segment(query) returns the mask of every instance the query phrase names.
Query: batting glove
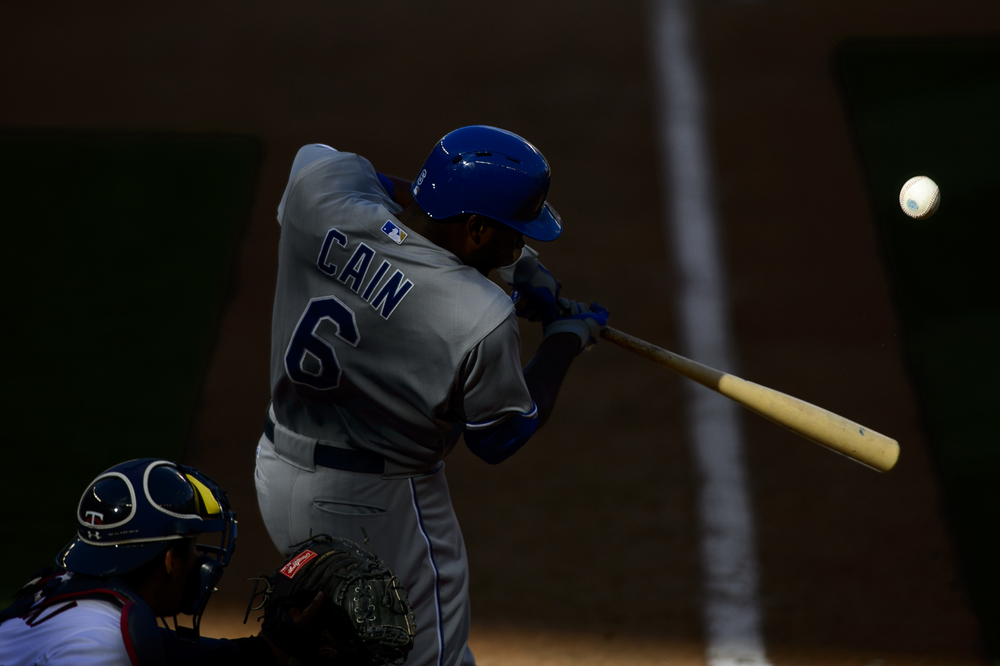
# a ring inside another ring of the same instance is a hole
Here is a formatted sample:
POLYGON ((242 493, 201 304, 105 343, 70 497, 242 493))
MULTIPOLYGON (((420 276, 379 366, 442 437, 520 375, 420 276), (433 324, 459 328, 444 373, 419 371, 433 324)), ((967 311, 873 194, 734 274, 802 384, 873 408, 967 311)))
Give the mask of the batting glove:
POLYGON ((558 310, 558 317, 544 327, 544 337, 561 332, 571 332, 579 336, 581 340, 581 351, 592 347, 599 340, 601 332, 607 325, 610 312, 595 302, 588 305, 575 301, 570 301, 564 298, 559 298, 556 303, 558 310))
POLYGON ((515 304, 518 316, 534 322, 541 321, 546 324, 556 318, 556 304, 561 286, 551 273, 537 260, 538 252, 528 246, 523 246, 520 257, 513 264, 499 268, 498 272, 502 279, 513 287, 511 297, 515 304))

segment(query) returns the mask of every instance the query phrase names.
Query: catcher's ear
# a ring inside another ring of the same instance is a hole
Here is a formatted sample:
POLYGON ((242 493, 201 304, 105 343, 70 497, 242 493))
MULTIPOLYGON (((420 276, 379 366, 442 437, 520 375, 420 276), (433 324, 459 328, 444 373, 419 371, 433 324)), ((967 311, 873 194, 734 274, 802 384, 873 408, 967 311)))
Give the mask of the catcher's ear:
POLYGON ((173 549, 167 549, 164 555, 164 561, 165 569, 168 575, 171 576, 175 575, 179 568, 179 559, 173 549))
POLYGON ((179 574, 184 573, 190 568, 188 564, 197 558, 196 544, 194 539, 190 539, 180 544, 174 545, 167 549, 163 556, 165 569, 169 577, 174 577, 179 574))

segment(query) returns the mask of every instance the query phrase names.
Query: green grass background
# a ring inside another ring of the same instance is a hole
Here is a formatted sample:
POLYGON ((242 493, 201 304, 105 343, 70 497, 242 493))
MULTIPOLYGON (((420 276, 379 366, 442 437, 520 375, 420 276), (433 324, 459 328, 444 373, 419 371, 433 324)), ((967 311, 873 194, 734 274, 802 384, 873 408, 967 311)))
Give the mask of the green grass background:
POLYGON ((997 547, 1000 524, 1000 302, 997 273, 1000 257, 1000 39, 962 41, 849 43, 838 50, 836 62, 870 188, 876 223, 905 339, 904 346, 959 547, 965 581, 982 624, 987 647, 995 664, 1000 662, 1000 558, 997 547), (924 221, 912 220, 899 209, 898 193, 905 180, 918 174, 934 178, 943 193, 938 213, 924 221))
POLYGON ((104 469, 123 460, 140 457, 180 458, 194 411, 237 248, 250 211, 262 148, 256 139, 234 136, 53 134, 0 132, 0 191, 3 208, 5 320, 3 354, 5 372, 3 446, 5 481, 0 486, 0 505, 5 506, 4 548, 0 549, 0 602, 2 606, 33 570, 50 562, 75 533, 75 508, 86 483, 104 469))

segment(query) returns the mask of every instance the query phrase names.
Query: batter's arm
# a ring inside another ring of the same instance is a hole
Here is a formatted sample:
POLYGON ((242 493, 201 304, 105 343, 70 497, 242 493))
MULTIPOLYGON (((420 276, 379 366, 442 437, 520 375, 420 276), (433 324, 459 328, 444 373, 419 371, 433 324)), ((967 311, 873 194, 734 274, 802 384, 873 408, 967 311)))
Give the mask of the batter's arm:
POLYGON ((414 201, 412 194, 412 181, 399 177, 383 174, 378 174, 390 182, 393 186, 392 199, 405 209, 412 205, 414 201))
POLYGON ((545 424, 552 412, 562 383, 573 360, 580 353, 580 338, 574 333, 564 332, 553 334, 543 339, 534 356, 524 369, 524 377, 530 395, 538 410, 539 427, 545 424))
POLYGON ((486 427, 474 427, 467 425, 464 433, 466 444, 472 452, 489 464, 498 464, 513 455, 524 445, 551 414, 559 389, 573 358, 579 353, 579 340, 576 334, 553 334, 544 340, 532 360, 524 370, 525 383, 535 405, 535 413, 530 415, 515 414, 509 415, 497 424, 486 427))

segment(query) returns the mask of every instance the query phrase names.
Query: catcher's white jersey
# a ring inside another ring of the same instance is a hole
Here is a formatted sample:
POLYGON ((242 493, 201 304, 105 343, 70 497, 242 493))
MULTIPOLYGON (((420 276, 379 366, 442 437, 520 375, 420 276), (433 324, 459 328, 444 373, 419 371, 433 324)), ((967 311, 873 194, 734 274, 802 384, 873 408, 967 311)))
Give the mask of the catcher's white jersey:
POLYGON ((372 165, 360 156, 313 144, 301 149, 278 214, 282 229, 279 250, 279 268, 273 314, 271 384, 274 412, 279 423, 300 434, 378 453, 386 457, 388 473, 424 472, 450 452, 464 427, 482 427, 512 413, 531 414, 534 409, 520 366, 520 340, 512 303, 504 291, 453 255, 404 226, 395 216, 401 210, 382 186, 372 165))
POLYGON ((98 599, 78 599, 55 604, 36 614, 30 612, 26 618, 13 618, 0 625, 0 663, 4 666, 58 665, 73 666, 103 665, 108 666, 132 666, 122 627, 122 608, 111 602, 98 599))

